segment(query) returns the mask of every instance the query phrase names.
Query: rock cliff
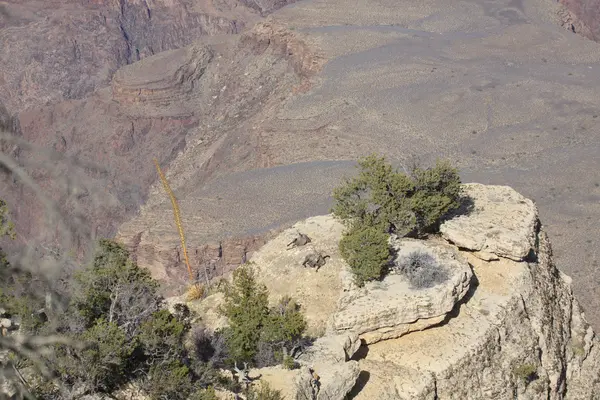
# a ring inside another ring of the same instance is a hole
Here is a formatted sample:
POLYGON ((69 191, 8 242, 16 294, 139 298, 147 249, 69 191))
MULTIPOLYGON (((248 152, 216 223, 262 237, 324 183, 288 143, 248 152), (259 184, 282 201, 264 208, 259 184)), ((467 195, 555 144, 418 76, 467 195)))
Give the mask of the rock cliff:
POLYGON ((339 256, 336 245, 344 228, 330 216, 311 217, 282 232, 257 251, 252 259, 273 300, 287 293, 298 299, 309 321, 309 330, 323 335, 299 358, 302 368, 282 379, 276 368, 270 368, 263 378, 293 399, 298 393, 308 399, 343 399, 348 394, 354 399, 588 399, 600 396, 600 344, 572 292, 570 278, 555 267, 549 241, 539 221, 536 205, 509 187, 466 184, 463 191, 472 201, 472 206, 442 223, 442 235, 423 240, 391 240, 398 252, 431 251, 441 266, 455 271, 445 283, 422 289, 409 288, 402 275, 388 275, 384 280, 358 288, 348 280, 348 267, 339 256), (331 254, 331 259, 318 272, 300 266, 304 256, 313 251, 331 254), (299 230, 314 239, 308 245, 287 251, 285 247, 299 230), (313 396, 308 367, 314 369, 321 377, 320 393, 313 396), (433 323, 426 323, 431 315, 442 316, 433 323), (414 323, 415 329, 401 329, 405 323, 414 323))
MULTIPOLYGON (((29 108, 18 115, 20 130, 16 139, 27 142, 18 149, 16 162, 28 172, 46 195, 60 205, 65 216, 86 219, 93 236, 112 236, 127 216, 131 216, 146 199, 151 185, 158 177, 151 159, 156 158, 163 167, 177 195, 181 196, 176 180, 167 167, 185 147, 200 155, 179 179, 205 181, 216 171, 231 167, 251 169, 261 162, 253 148, 260 144, 250 140, 231 146, 231 141, 237 141, 249 118, 289 93, 289 87, 305 79, 313 65, 305 66, 302 60, 309 55, 299 51, 290 55, 287 51, 288 46, 296 50, 301 42, 273 24, 263 23, 238 38, 223 37, 202 40, 185 48, 162 52, 126 66, 116 72, 111 87, 98 90, 85 99, 29 108)), ((21 236, 30 240, 42 231, 47 235, 39 241, 53 242, 51 230, 39 229, 45 222, 41 199, 23 182, 4 175, 0 187, 3 197, 11 206, 21 236)), ((152 190, 159 202, 164 202, 165 223, 171 222, 171 211, 160 183, 152 190)), ((144 229, 139 229, 128 239, 135 239, 144 229)), ((236 255, 237 263, 241 258, 242 245, 236 255)))
POLYGON ((560 14, 563 26, 574 33, 577 33, 592 40, 600 41, 600 2, 597 0, 558 0, 564 7, 560 14))
POLYGON ((108 85, 114 72, 120 67, 161 52, 184 47, 204 36, 239 34, 248 24, 252 26, 261 17, 287 4, 289 0, 272 0, 259 2, 228 0, 217 1, 163 0, 148 1, 130 0, 106 0, 50 1, 28 0, 2 2, 0 16, 0 39, 4 45, 0 59, 0 101, 4 102, 11 113, 19 112, 31 106, 83 98, 95 90, 108 85))

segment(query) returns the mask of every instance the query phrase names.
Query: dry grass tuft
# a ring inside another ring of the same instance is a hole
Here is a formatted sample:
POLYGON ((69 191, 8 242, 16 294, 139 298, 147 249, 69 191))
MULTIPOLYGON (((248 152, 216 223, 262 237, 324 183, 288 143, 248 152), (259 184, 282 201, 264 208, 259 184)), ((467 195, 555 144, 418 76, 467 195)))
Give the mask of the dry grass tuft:
POLYGON ((205 293, 205 289, 203 285, 199 284, 195 284, 188 287, 188 288, 185 295, 186 301, 191 301, 198 300, 203 298, 205 293))

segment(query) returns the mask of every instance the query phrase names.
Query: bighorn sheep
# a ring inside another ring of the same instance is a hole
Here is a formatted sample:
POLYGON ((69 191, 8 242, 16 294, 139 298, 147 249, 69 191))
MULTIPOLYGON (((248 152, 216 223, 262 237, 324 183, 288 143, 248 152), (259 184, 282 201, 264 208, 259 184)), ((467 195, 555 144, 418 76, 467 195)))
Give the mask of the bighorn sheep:
POLYGON ((331 257, 328 255, 323 255, 319 253, 311 253, 306 256, 302 264, 304 268, 305 267, 316 268, 317 273, 319 269, 326 264, 326 259, 331 257))
POLYGON ((297 247, 303 246, 309 243, 311 243, 311 239, 305 234, 301 233, 298 232, 298 236, 291 242, 287 245, 288 249, 288 250, 297 247), (293 246, 291 247, 288 246, 293 246))

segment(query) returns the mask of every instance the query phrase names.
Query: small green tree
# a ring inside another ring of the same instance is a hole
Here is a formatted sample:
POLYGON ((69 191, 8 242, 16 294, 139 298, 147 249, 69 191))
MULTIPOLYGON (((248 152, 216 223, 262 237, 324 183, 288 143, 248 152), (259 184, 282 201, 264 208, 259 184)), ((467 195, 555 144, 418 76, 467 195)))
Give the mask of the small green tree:
POLYGON ((440 220, 446 213, 459 206, 460 180, 457 170, 446 161, 438 161, 434 167, 425 169, 416 167, 406 174, 394 169, 384 158, 371 155, 358 161, 359 175, 347 180, 333 191, 335 202, 331 212, 349 228, 340 242, 341 254, 349 264, 355 276, 357 284, 362 285, 367 281, 380 278, 390 257, 387 239, 388 233, 395 233, 400 236, 411 234, 419 237, 438 229, 440 220))
POLYGON ((143 381, 142 388, 151 400, 186 400, 194 390, 194 386, 192 382, 190 371, 188 367, 175 360, 171 360, 158 364, 154 364, 150 369, 147 376, 143 381))
POLYGON ((408 175, 395 170, 381 157, 371 155, 358 161, 359 175, 345 181, 342 185, 335 189, 333 195, 335 202, 331 212, 348 226, 357 225, 375 226, 387 232, 395 232, 401 236, 413 232, 418 236, 422 235, 432 228, 444 214, 459 205, 460 181, 457 171, 448 162, 438 161, 434 167, 426 169, 414 168, 408 175))
POLYGON ((390 259, 390 250, 388 242, 388 234, 377 227, 371 226, 354 226, 347 232, 343 236, 340 242, 340 252, 342 256, 348 263, 354 275, 357 286, 363 286, 365 282, 380 278, 386 266, 390 259))
POLYGON ((137 339, 140 345, 140 350, 143 354, 144 362, 150 365, 159 365, 172 360, 179 360, 183 358, 185 353, 184 342, 184 337, 186 330, 184 324, 179 321, 165 308, 156 312, 148 319, 141 324, 138 332, 137 339))
POLYGON ((90 326, 99 318, 103 318, 124 328, 129 337, 133 336, 140 323, 159 309, 162 299, 158 294, 158 283, 151 276, 148 270, 140 268, 130 260, 128 251, 121 245, 111 240, 100 240, 92 265, 75 275, 76 281, 79 285, 72 302, 72 306, 85 321, 85 327, 90 326))
POLYGON ((233 283, 225 288, 225 301, 221 311, 229 320, 230 325, 224 332, 226 340, 227 348, 231 361, 244 362, 255 362, 262 365, 271 365, 275 362, 283 362, 285 356, 290 356, 293 349, 300 341, 307 326, 306 322, 296 302, 286 295, 277 306, 269 309, 268 292, 265 286, 257 283, 252 268, 252 264, 240 266, 234 273, 233 283), (256 357, 260 349, 260 360, 256 357))
POLYGON ((439 161, 438 159, 434 168, 423 169, 421 168, 415 168, 412 173, 412 176, 415 187, 414 193, 411 199, 411 208, 415 216, 416 227, 417 233, 421 234, 431 227, 438 229, 437 225, 441 217, 449 211, 457 208, 459 204, 461 181, 457 171, 448 161, 439 161))
POLYGON ((300 341, 307 327, 307 323, 305 317, 300 311, 299 305, 289 296, 283 296, 275 307, 271 308, 268 318, 262 330, 261 341, 268 344, 277 349, 277 354, 280 355, 277 359, 281 361, 286 368, 291 369, 295 366, 295 362, 292 356, 293 351, 300 341))
POLYGON ((233 274, 233 284, 225 288, 225 302, 221 310, 228 319, 230 324, 225 333, 228 351, 232 360, 243 362, 250 362, 253 358, 257 351, 263 325, 269 314, 268 301, 268 293, 266 287, 257 283, 255 279, 251 264, 239 267, 233 274))
MULTIPOLYGON (((175 316, 165 309, 161 309, 162 298, 158 293, 158 283, 152 279, 149 273, 130 260, 128 252, 117 243, 104 239, 99 245, 92 264, 76 275, 74 293, 60 328, 62 332, 72 337, 76 343, 89 341, 93 346, 86 350, 58 345, 55 353, 48 358, 53 369, 59 372, 60 380, 76 393, 108 393, 124 383, 136 379, 151 399, 184 399, 193 391, 197 375, 186 365, 190 358, 184 345, 185 335, 189 328, 189 309, 183 306, 176 307, 175 316)), ((210 378, 211 365, 207 365, 203 375, 210 378)))

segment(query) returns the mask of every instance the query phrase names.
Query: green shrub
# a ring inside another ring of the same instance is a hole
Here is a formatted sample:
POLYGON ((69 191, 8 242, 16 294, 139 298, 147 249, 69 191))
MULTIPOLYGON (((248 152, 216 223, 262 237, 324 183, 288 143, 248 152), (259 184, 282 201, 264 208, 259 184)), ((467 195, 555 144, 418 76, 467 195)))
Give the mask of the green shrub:
POLYGON ((437 225, 444 214, 459 207, 461 181, 457 170, 451 166, 448 161, 438 161, 434 167, 426 169, 417 168, 413 170, 412 177, 415 185, 413 194, 411 198, 411 208, 415 216, 417 233, 420 234, 431 228, 438 228, 437 225))
POLYGON ((190 370, 178 361, 173 360, 169 362, 153 365, 150 369, 147 376, 143 381, 142 388, 151 400, 186 400, 194 390, 191 378, 190 370))
POLYGON ((10 220, 8 206, 4 200, 0 199, 0 237, 7 236, 13 240, 16 236, 13 222, 10 220))
POLYGON ((289 355, 295 345, 299 343, 306 329, 307 324, 296 302, 287 296, 282 299, 276 307, 268 308, 268 292, 265 286, 257 283, 251 264, 241 266, 234 272, 233 283, 225 288, 225 301, 221 311, 229 320, 230 326, 224 330, 230 362, 254 362, 262 366, 271 365, 276 362, 283 362, 284 356, 289 355))
POLYGON ((218 398, 215 389, 211 386, 208 387, 208 388, 195 391, 188 399, 189 400, 218 400, 218 398))
POLYGON ((307 327, 307 323, 303 315, 300 311, 299 305, 289 296, 284 296, 275 307, 271 308, 262 330, 262 340, 273 343, 293 343, 301 338, 307 327))
POLYGON ((201 363, 201 377, 187 365, 191 357, 184 345, 185 336, 190 327, 190 310, 184 305, 175 306, 175 314, 160 308, 162 299, 158 292, 158 283, 151 278, 150 274, 131 261, 127 252, 122 246, 104 239, 99 245, 92 264, 76 275, 73 299, 69 305, 59 331, 73 338, 75 342, 90 342, 92 347, 85 349, 57 346, 56 351, 49 358, 50 367, 58 372, 61 382, 76 392, 84 390, 90 393, 104 392, 108 393, 126 382, 137 380, 152 399, 184 399, 193 391, 198 380, 214 379, 212 364, 201 363))
POLYGON ((339 245, 341 255, 348 263, 354 275, 356 284, 362 287, 366 281, 368 281, 380 278, 390 259, 390 250, 388 242, 389 235, 377 227, 371 226, 360 226, 354 225, 350 230, 343 235, 339 245))
POLYGON ((288 355, 286 355, 283 357, 282 366, 286 369, 291 370, 295 369, 299 367, 299 364, 296 362, 294 358, 288 355))
POLYGON ((163 309, 156 312, 147 320, 140 325, 139 331, 137 338, 145 362, 151 364, 161 364, 167 361, 181 359, 184 354, 184 335, 186 331, 185 326, 172 315, 168 310, 163 309))
POLYGON ((377 227, 386 232, 394 232, 401 236, 410 233, 420 236, 434 229, 442 216, 459 205, 460 179, 456 170, 447 162, 438 161, 433 168, 423 169, 416 167, 407 175, 396 170, 381 157, 371 155, 358 161, 360 171, 357 177, 347 180, 339 187, 335 189, 333 195, 335 202, 331 212, 350 226, 357 225, 377 227))
POLYGON ((35 312, 45 306, 43 296, 39 296, 40 288, 38 284, 31 273, 27 271, 16 271, 8 276, 4 276, 0 284, 0 305, 11 315, 20 316, 20 328, 21 332, 34 335, 40 333, 45 325, 45 321, 35 312))
POLYGON ((75 278, 79 287, 73 299, 72 306, 83 319, 86 327, 92 325, 98 318, 105 318, 126 329, 128 336, 132 336, 143 319, 159 309, 162 299, 158 294, 158 282, 153 279, 148 270, 140 268, 130 260, 128 251, 118 243, 108 240, 100 240, 92 265, 76 274, 75 278))
POLYGON ((225 301, 221 311, 229 319, 229 326, 225 332, 228 351, 231 359, 240 362, 250 362, 253 358, 257 351, 263 325, 269 313, 268 302, 268 293, 266 287, 257 283, 251 265, 245 265, 238 268, 233 274, 233 284, 225 289, 225 301))
POLYGON ((538 378, 537 373, 537 369, 536 365, 532 364, 523 364, 516 367, 513 371, 515 376, 526 384, 530 383, 538 378))
POLYGON ((136 344, 128 340, 122 330, 113 322, 109 322, 100 318, 92 327, 81 334, 72 336, 75 343, 86 343, 90 347, 77 351, 75 356, 74 350, 62 345, 56 347, 57 362, 56 366, 61 375, 62 380, 66 382, 78 382, 91 392, 99 391, 108 392, 116 388, 127 379, 127 372, 128 360, 132 356, 136 344))

